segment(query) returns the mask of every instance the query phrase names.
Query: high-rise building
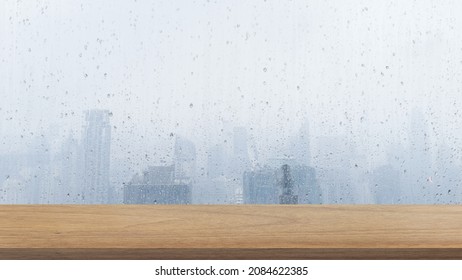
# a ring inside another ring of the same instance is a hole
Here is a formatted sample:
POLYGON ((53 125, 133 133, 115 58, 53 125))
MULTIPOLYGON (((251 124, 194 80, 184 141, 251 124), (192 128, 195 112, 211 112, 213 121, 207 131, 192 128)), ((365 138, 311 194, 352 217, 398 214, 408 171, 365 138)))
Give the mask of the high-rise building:
POLYGON ((233 127, 231 130, 231 123, 225 122, 222 132, 223 142, 210 147, 208 151, 207 162, 207 168, 208 178, 212 179, 217 177, 224 176, 229 179, 241 181, 243 172, 249 168, 250 164, 248 149, 248 137, 246 127, 233 127))
POLYGON ((277 168, 267 167, 254 171, 248 171, 244 173, 243 180, 243 202, 246 204, 280 204, 280 195, 288 194, 294 196, 298 196, 297 200, 298 204, 318 204, 322 203, 321 198, 321 192, 316 177, 315 168, 297 165, 290 168, 290 181, 287 175, 284 180, 284 173, 282 168, 277 168), (291 184, 291 191, 285 193, 281 186, 284 181, 291 184))
POLYGON ((57 192, 59 196, 58 202, 67 204, 72 203, 80 203, 82 195, 82 162, 81 158, 82 154, 80 145, 76 139, 70 135, 62 144, 59 159, 60 163, 59 178, 59 188, 57 192))
POLYGON ((245 172, 243 176, 243 202, 246 204, 278 204, 278 198, 279 192, 275 170, 271 168, 265 168, 258 170, 245 172))
POLYGON ((245 127, 234 127, 233 130, 233 147, 234 155, 238 157, 242 157, 243 159, 247 159, 248 157, 248 152, 247 135, 247 131, 245 127))
POLYGON ((406 192, 408 196, 406 203, 431 203, 433 200, 433 195, 437 190, 432 178, 433 176, 430 149, 430 132, 427 121, 423 112, 419 109, 414 109, 411 114, 409 140, 409 147, 408 172, 406 172, 407 188, 408 188, 406 192))
POLYGON ((230 122, 223 122, 223 128, 220 133, 222 142, 213 146, 208 149, 207 158, 207 178, 202 179, 196 190, 202 193, 207 193, 206 197, 208 198, 205 203, 216 204, 233 204, 242 202, 241 196, 243 183, 242 184, 243 173, 251 167, 248 150, 248 137, 246 127, 233 127, 230 122))
POLYGON ((225 172, 227 171, 227 164, 225 150, 223 145, 219 144, 217 144, 209 149, 208 151, 207 158, 207 177, 211 179, 216 178, 221 176, 225 176, 225 172))
POLYGON ((311 160, 310 142, 309 123, 305 121, 300 128, 298 133, 294 139, 292 144, 291 151, 291 155, 297 162, 300 165, 310 166, 311 160))
POLYGON ((196 150, 195 146, 193 142, 183 137, 177 136, 175 140, 174 153, 175 176, 175 180, 179 182, 188 184, 192 182, 195 176, 196 164, 196 150))
POLYGON ((455 148, 450 148, 444 141, 438 144, 438 148, 436 154, 435 167, 435 171, 433 174, 432 181, 437 187, 434 200, 435 203, 450 204, 458 203, 460 197, 462 192, 461 188, 462 184, 462 175, 460 171, 460 168, 457 163, 458 159, 458 155, 455 148))
POLYGON ((291 168, 291 176, 293 180, 295 189, 298 190, 298 204, 322 204, 322 194, 317 178, 316 174, 316 170, 312 167, 301 165, 296 165, 291 168))
POLYGON ((279 185, 282 193, 279 197, 279 204, 298 204, 298 195, 295 195, 294 190, 294 184, 290 170, 290 166, 286 164, 281 167, 281 171, 282 173, 279 179, 279 185))
POLYGON ((124 186, 124 204, 191 204, 192 196, 191 186, 183 183, 175 183, 175 165, 171 165, 169 166, 151 166, 145 171, 143 173, 142 177, 136 176, 133 179, 128 185, 124 186))
POLYGON ((110 112, 106 110, 91 110, 85 112, 85 124, 83 130, 82 142, 83 148, 83 181, 82 202, 90 204, 100 204, 110 202, 111 194, 109 177, 110 175, 110 153, 111 137, 110 112))
POLYGON ((357 182, 353 181, 352 171, 356 166, 355 160, 357 157, 355 154, 355 148, 352 143, 345 141, 344 137, 336 136, 323 136, 318 138, 317 149, 315 157, 316 161, 315 162, 316 174, 320 184, 322 186, 323 200, 324 203, 333 204, 348 204, 357 203, 356 199, 357 187, 357 182))

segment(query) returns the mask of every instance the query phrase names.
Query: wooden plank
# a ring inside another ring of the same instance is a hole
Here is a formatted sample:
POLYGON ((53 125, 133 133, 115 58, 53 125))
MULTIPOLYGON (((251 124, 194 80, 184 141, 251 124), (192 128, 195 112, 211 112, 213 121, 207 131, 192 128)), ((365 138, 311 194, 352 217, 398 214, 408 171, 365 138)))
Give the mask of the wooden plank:
POLYGON ((41 205, 0 206, 0 259, 462 259, 462 206, 309 206, 305 205, 241 206, 204 206, 116 205, 99 206, 41 205))

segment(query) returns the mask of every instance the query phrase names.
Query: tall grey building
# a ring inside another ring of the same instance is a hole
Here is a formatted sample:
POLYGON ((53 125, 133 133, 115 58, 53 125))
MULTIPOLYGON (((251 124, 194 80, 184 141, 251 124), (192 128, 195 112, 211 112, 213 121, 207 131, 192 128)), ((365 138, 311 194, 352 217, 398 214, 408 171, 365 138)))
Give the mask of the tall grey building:
POLYGON ((253 171, 248 171, 244 173, 243 178, 243 200, 244 204, 278 204, 279 189, 277 182, 277 175, 275 170, 271 168, 266 167, 259 170, 253 171))
POLYGON ((143 172, 142 176, 135 176, 129 184, 124 186, 124 204, 191 204, 192 196, 191 186, 183 183, 177 184, 175 182, 175 165, 171 165, 169 166, 152 166, 143 172))
POLYGON ((356 203, 357 196, 355 196, 357 186, 357 182, 353 178, 352 171, 355 166, 355 159, 357 158, 353 144, 345 141, 345 136, 323 136, 318 138, 317 149, 315 158, 316 160, 316 172, 319 182, 322 187, 323 199, 323 203, 334 204, 351 204, 356 203))
POLYGON ((291 176, 294 182, 295 189, 298 190, 298 204, 322 204, 322 194, 317 177, 315 168, 309 166, 299 165, 291 167, 291 176))
POLYGON ((304 122, 301 126, 297 135, 293 140, 292 146, 290 152, 299 165, 303 165, 310 166, 311 162, 310 139, 309 126, 309 122, 304 122))
MULTIPOLYGON (((287 171, 282 168, 278 168, 266 167, 258 170, 245 172, 243 176, 243 202, 246 204, 279 204, 281 195, 297 196, 296 200, 298 204, 321 204, 321 193, 317 179, 315 169, 311 167, 296 165, 290 168, 290 175, 288 177, 287 171), (291 191, 285 193, 280 183, 285 181, 291 184, 291 191), (288 178, 290 177, 290 182, 288 178)), ((282 200, 292 202, 296 201, 294 199, 284 200, 289 197, 287 196, 282 200)))
POLYGON ((217 144, 209 149, 208 151, 207 158, 207 177, 213 179, 221 176, 225 176, 225 172, 227 171, 227 165, 225 149, 223 145, 219 144, 217 144))
POLYGON ((234 127, 233 130, 233 147, 234 155, 237 156, 242 157, 246 159, 248 158, 248 146, 247 141, 248 137, 247 135, 247 131, 245 127, 234 127))
POLYGON ((174 158, 175 172, 174 176, 176 181, 183 183, 191 183, 195 177, 196 163, 196 150, 195 146, 193 142, 183 137, 177 136, 175 140, 174 153, 174 158))
POLYGON ((83 146, 83 159, 84 165, 83 170, 83 192, 82 190, 83 203, 96 204, 109 203, 112 192, 110 190, 109 171, 110 173, 110 150, 111 138, 110 115, 109 111, 105 110, 91 110, 85 112, 85 124, 83 130, 82 142, 83 146))
POLYGON ((426 118, 423 112, 419 109, 414 109, 412 112, 410 121, 409 144, 409 157, 408 162, 407 183, 409 190, 407 190, 408 198, 408 203, 431 203, 433 198, 433 194, 437 192, 435 184, 433 182, 432 161, 430 151, 431 144, 430 139, 429 121, 426 118))
POLYGON ((298 204, 298 195, 294 195, 294 184, 290 170, 290 166, 286 164, 281 167, 281 173, 282 173, 279 179, 279 183, 282 194, 279 197, 279 204, 298 204))
POLYGON ((248 138, 247 131, 245 127, 234 127, 233 132, 233 153, 228 172, 228 178, 241 182, 243 173, 250 168, 250 164, 248 150, 248 138))
POLYGON ((58 202, 67 204, 74 203, 80 203, 82 195, 82 167, 83 163, 81 159, 82 155, 81 146, 77 139, 75 139, 71 134, 62 144, 59 159, 60 163, 59 170, 59 188, 56 193, 59 195, 58 202))

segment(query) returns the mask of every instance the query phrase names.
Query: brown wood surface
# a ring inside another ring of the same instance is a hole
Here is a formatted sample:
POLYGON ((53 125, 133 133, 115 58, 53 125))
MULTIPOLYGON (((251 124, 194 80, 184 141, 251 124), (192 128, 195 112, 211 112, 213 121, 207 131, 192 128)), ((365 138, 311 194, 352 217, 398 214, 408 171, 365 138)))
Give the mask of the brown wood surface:
POLYGON ((64 205, 48 206, 42 205, 41 206, 0 206, 0 259, 462 259, 462 206, 286 206, 180 206, 141 205, 75 206, 64 205))

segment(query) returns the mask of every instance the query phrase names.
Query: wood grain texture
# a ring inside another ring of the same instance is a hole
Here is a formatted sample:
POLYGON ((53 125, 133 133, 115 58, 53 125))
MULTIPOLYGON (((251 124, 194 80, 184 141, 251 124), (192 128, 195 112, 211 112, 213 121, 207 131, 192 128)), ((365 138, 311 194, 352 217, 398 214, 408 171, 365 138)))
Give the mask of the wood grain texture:
POLYGON ((462 207, 458 206, 286 206, 173 206, 145 205, 71 206, 67 205, 51 206, 17 206, 0 206, 0 259, 462 259, 462 207))

